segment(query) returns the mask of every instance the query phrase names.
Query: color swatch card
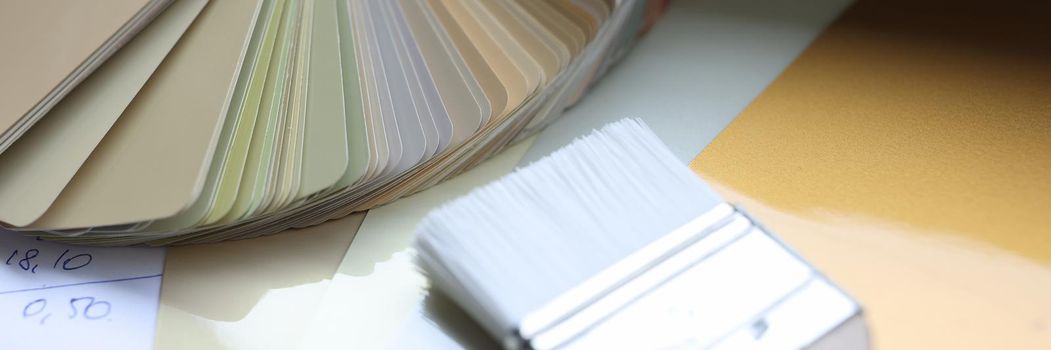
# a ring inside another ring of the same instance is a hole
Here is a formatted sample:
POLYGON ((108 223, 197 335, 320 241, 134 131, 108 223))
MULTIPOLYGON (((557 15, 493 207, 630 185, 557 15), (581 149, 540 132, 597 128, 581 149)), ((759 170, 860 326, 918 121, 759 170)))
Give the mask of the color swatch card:
POLYGON ((398 0, 295 0, 197 1, 176 1, 45 116, 0 157, 0 223, 13 230, 34 232, 48 239, 95 245, 180 244, 247 238, 315 224, 381 205, 431 186, 465 170, 546 124, 571 104, 629 46, 658 7, 644 0, 398 0))
POLYGON ((174 1, 172 0, 121 0, 98 4, 91 2, 70 2, 58 0, 22 1, 5 3, 0 11, 0 40, 4 54, 0 56, 0 73, 4 78, 0 83, 0 94, 3 98, 0 104, 0 152, 8 147, 36 123, 80 82, 174 1))
POLYGON ((47 115, 22 136, 17 142, 0 155, 0 218, 11 225, 26 225, 37 219, 54 201, 137 94, 206 4, 208 0, 189 0, 176 2, 98 68, 75 89, 53 107, 47 115))
POLYGON ((11 349, 102 348, 111 349, 140 349, 152 346, 164 259, 164 248, 98 248, 64 245, 0 231, 0 294, 0 325, 4 330, 0 335, 0 348, 11 349))

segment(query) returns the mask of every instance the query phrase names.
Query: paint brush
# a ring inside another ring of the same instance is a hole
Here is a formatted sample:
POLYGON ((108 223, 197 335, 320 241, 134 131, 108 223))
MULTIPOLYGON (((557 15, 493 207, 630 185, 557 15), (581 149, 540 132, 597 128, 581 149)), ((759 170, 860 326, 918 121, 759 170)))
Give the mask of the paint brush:
POLYGON ((444 291, 508 349, 675 349, 683 348, 832 349, 866 349, 869 343, 860 305, 749 216, 723 200, 679 161, 642 121, 627 119, 602 128, 534 163, 430 212, 419 225, 415 245, 421 266, 436 286, 444 291))

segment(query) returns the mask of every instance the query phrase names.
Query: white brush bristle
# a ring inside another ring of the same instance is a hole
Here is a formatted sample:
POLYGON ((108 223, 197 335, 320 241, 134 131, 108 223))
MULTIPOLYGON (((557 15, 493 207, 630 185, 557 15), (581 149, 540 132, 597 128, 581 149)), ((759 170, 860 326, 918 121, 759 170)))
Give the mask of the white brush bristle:
POLYGON ((436 284, 496 337, 506 336, 526 314, 629 254, 703 213, 719 203, 718 197, 666 148, 664 144, 641 121, 628 119, 607 126, 584 137, 534 163, 432 211, 419 225, 416 245, 423 268, 436 284))

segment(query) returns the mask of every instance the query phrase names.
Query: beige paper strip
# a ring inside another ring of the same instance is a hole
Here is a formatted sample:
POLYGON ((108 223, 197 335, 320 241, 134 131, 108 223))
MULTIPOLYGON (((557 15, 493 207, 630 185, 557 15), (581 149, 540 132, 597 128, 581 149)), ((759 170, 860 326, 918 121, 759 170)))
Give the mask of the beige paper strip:
POLYGON ((31 227, 51 229, 87 227, 109 224, 138 222, 168 217, 189 206, 200 192, 226 110, 230 93, 259 5, 256 1, 216 1, 206 8, 114 127, 49 210, 31 227))

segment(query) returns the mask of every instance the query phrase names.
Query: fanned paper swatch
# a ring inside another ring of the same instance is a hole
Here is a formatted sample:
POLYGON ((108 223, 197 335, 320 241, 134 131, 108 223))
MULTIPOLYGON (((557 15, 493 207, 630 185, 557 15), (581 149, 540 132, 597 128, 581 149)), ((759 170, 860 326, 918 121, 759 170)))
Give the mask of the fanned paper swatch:
POLYGON ((0 155, 0 220, 4 227, 62 241, 96 245, 179 244, 246 238, 319 223, 380 205, 420 190, 463 171, 546 124, 576 100, 629 47, 663 1, 625 0, 293 0, 202 1, 146 2, 132 22, 156 6, 164 12, 77 87, 49 113, 26 114, 22 111, 4 111, 1 142, 10 139, 12 147, 0 155))

